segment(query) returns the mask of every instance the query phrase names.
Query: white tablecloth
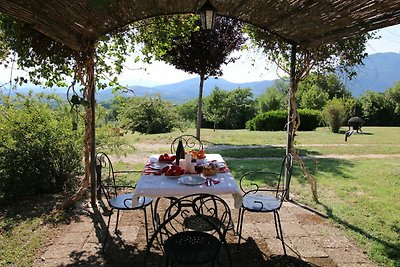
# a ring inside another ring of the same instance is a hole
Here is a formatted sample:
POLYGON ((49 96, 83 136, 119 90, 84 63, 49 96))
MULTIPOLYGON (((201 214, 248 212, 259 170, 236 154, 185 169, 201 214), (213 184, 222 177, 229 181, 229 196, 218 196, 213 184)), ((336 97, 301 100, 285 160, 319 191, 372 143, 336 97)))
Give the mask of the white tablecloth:
MULTIPOLYGON (((223 195, 230 194, 233 196, 235 208, 239 208, 242 203, 242 193, 230 171, 223 173, 218 173, 210 178, 221 182, 208 186, 204 183, 200 185, 187 185, 178 183, 178 178, 174 177, 170 177, 163 175, 155 175, 151 174, 145 175, 141 175, 134 191, 133 203, 137 203, 138 196, 150 197, 154 198, 161 197, 178 197, 198 193, 205 193, 217 195, 223 195)), ((209 161, 225 162, 220 154, 206 154, 206 160, 209 161)), ((149 158, 149 162, 158 162, 158 155, 154 155, 149 158)), ((180 177, 186 176, 184 174, 180 177)))

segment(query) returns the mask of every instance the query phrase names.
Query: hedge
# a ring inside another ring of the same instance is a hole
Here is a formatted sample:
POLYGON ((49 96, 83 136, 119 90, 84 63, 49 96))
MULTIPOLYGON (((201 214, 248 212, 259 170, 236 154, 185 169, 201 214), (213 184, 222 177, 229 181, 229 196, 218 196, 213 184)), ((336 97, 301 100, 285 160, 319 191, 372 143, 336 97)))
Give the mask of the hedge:
MULTIPOLYGON (((279 110, 273 110, 275 111, 270 111, 259 114, 252 119, 246 122, 246 129, 249 129, 251 131, 280 131, 285 130, 285 126, 287 123, 287 111, 279 110)), ((314 130, 321 125, 321 115, 319 110, 299 109, 300 120, 301 122, 298 131, 310 131, 314 130)))

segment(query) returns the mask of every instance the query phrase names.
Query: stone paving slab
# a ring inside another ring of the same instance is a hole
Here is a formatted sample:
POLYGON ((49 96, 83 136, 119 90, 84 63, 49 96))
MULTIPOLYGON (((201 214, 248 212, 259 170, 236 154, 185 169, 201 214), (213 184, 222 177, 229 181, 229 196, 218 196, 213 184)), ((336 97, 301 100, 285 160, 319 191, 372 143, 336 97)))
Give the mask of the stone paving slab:
MULTIPOLYGON (((372 267, 376 265, 369 261, 367 255, 349 238, 345 236, 343 231, 333 225, 327 220, 320 216, 292 203, 285 202, 280 212, 286 247, 288 255, 286 259, 282 258, 283 250, 281 242, 276 236, 274 221, 272 214, 253 213, 245 213, 242 236, 248 240, 242 240, 239 254, 232 252, 234 266, 285 266, 281 264, 275 265, 275 261, 298 260, 299 264, 289 265, 293 266, 349 267, 357 266, 372 267)), ((105 229, 108 217, 100 215, 101 209, 96 212, 88 206, 86 211, 80 216, 78 221, 68 225, 63 233, 53 240, 42 254, 37 257, 33 266, 140 266, 143 261, 145 250, 145 233, 143 221, 143 212, 121 212, 118 230, 118 235, 114 235, 115 220, 116 214, 112 217, 110 229, 112 234, 108 239, 105 254, 102 250, 102 244, 106 232, 105 229)), ((236 252, 237 237, 232 234, 228 238, 228 245, 236 252)), ((232 209, 232 214, 235 225, 237 218, 237 209, 232 209)), ((152 232, 152 227, 150 222, 150 235, 152 232)), ((233 201, 228 201, 233 207, 233 201)))

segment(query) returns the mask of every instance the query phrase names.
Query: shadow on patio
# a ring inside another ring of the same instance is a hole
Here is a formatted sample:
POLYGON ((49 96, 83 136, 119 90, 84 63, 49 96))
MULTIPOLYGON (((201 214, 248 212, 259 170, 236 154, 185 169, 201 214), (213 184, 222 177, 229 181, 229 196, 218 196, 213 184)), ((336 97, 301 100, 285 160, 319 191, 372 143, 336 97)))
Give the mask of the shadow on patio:
MULTIPOLYGON (((285 202, 281 211, 282 223, 288 255, 284 257, 280 240, 275 238, 275 230, 272 214, 249 214, 244 222, 243 235, 248 240, 242 243, 239 254, 235 253, 237 237, 229 233, 227 239, 231 251, 233 266, 328 266, 374 266, 368 259, 365 253, 355 245, 353 241, 344 236, 343 232, 323 218, 290 202, 285 202)), ((85 204, 78 220, 68 225, 63 234, 51 242, 51 244, 35 262, 35 266, 142 266, 145 253, 145 235, 142 214, 141 212, 123 212, 119 224, 119 235, 112 234, 105 253, 101 252, 101 244, 104 239, 106 218, 100 215, 103 210, 92 209, 89 204, 85 204)), ((147 266, 164 266, 163 258, 153 250, 150 258, 152 263, 147 266)), ((221 254, 221 266, 226 266, 226 255, 221 254)), ((237 210, 232 208, 232 214, 234 221, 237 217, 237 210)), ((226 200, 233 208, 233 200, 226 196, 226 200)))

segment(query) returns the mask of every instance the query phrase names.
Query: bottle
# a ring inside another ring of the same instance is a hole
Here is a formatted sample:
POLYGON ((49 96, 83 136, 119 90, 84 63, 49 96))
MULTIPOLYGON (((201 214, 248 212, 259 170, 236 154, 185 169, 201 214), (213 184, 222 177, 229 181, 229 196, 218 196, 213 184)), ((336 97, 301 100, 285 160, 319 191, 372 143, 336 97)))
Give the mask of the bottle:
POLYGON ((179 160, 181 159, 185 159, 185 153, 183 143, 181 138, 180 137, 176 151, 176 165, 180 166, 179 165, 179 160))

